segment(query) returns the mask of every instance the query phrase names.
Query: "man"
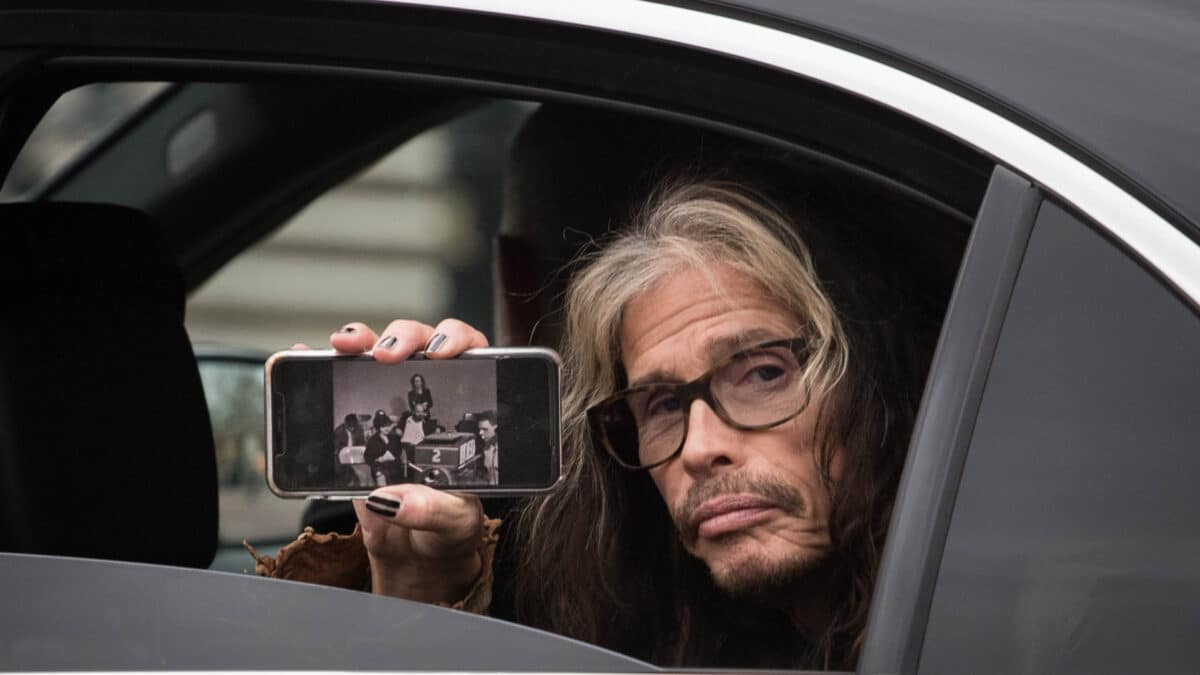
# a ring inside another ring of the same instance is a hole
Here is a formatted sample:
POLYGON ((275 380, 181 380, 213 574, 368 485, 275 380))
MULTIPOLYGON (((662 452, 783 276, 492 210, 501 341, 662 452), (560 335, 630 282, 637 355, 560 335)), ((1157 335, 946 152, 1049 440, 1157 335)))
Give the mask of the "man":
POLYGON ((366 483, 360 483, 352 467, 341 462, 340 454, 341 450, 349 446, 365 447, 365 431, 362 427, 357 415, 352 413, 345 416, 343 423, 334 428, 333 437, 334 456, 338 458, 337 471, 337 479, 339 484, 346 487, 362 487, 366 483))
POLYGON ((417 402, 411 411, 402 412, 392 433, 393 446, 398 449, 399 463, 397 473, 398 482, 407 482, 413 477, 410 468, 414 455, 415 446, 423 441, 426 436, 438 432, 440 428, 436 420, 429 416, 429 403, 423 402, 417 402))
POLYGON ((429 416, 429 404, 424 402, 417 402, 412 411, 405 411, 400 415, 395 432, 398 436, 399 441, 410 446, 414 446, 422 442, 425 436, 438 432, 439 427, 437 421, 429 416))
POLYGON ((498 439, 496 435, 497 425, 494 412, 486 411, 478 415, 478 430, 479 446, 478 451, 481 456, 480 460, 476 462, 476 480, 481 483, 489 485, 499 485, 498 439))
MULTIPOLYGON (((800 668, 852 668, 861 641, 879 556, 936 327, 926 322, 882 265, 861 273, 876 252, 848 230, 791 219, 769 200, 728 181, 684 181, 664 187, 631 225, 613 238, 573 277, 565 305, 563 446, 566 479, 561 490, 528 502, 505 537, 514 578, 495 579, 516 597, 512 618, 669 666, 800 668)), ((480 610, 490 605, 492 522, 484 522, 478 500, 412 485, 379 489, 357 505, 374 592, 480 610)), ((448 319, 435 328, 410 321, 393 321, 380 338, 362 323, 332 336, 333 347, 352 354, 372 348, 376 361, 397 363, 432 341, 441 346, 426 358, 448 358, 487 342, 476 329, 448 319)))
POLYGON ((333 435, 335 452, 340 450, 348 446, 360 446, 365 445, 365 435, 357 415, 353 414, 347 414, 344 418, 343 423, 335 427, 333 435))
POLYGON ((402 481, 403 475, 403 467, 399 461, 400 447, 391 439, 395 424, 385 410, 375 410, 372 420, 374 433, 367 439, 363 459, 371 469, 371 474, 377 485, 387 485, 402 481))

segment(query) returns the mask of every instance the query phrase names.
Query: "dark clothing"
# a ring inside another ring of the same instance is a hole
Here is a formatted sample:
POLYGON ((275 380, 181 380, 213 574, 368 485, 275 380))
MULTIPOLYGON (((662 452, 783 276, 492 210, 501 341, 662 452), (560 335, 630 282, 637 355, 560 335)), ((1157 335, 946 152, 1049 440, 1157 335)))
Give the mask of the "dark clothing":
POLYGON ((416 404, 424 402, 431 410, 433 401, 430 389, 427 387, 418 393, 415 389, 411 389, 407 394, 408 406, 410 411, 415 410, 416 404))
POLYGON ((497 439, 494 435, 490 442, 485 441, 477 435, 478 443, 477 458, 474 464, 474 481, 480 484, 491 485, 499 485, 498 459, 498 444, 497 439))
POLYGON ((403 482, 406 467, 399 442, 383 433, 377 433, 367 440, 364 452, 364 461, 371 467, 372 477, 382 474, 387 484, 403 482), (395 461, 379 461, 380 457, 389 452, 395 461))
POLYGON ((338 485, 342 487, 363 487, 356 478, 352 468, 338 459, 339 452, 349 446, 365 446, 365 432, 361 425, 350 428, 344 423, 334 428, 333 437, 334 458, 338 460, 335 469, 335 477, 338 485))
POLYGON ((365 445, 365 436, 364 429, 360 426, 350 428, 344 423, 335 427, 333 435, 333 445, 335 452, 349 446, 360 446, 365 445))

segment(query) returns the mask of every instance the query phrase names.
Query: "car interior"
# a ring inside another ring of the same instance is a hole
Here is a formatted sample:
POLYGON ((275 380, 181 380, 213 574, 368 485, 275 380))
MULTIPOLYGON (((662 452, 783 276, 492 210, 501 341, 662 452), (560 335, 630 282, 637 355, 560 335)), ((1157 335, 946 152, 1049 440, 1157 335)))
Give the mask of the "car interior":
MULTIPOLYGON (((557 91, 522 92, 458 85, 247 72, 220 80, 195 80, 195 73, 160 68, 120 83, 155 83, 136 104, 114 116, 55 169, 14 187, 55 102, 81 90, 117 84, 94 73, 71 73, 25 94, 0 126, 0 164, 11 168, 3 196, 5 299, 0 304, 8 329, 0 340, 0 462, 4 464, 0 515, 0 550, 239 571, 253 568, 240 540, 266 551, 287 541, 306 525, 320 531, 348 531, 355 524, 348 503, 280 503, 262 484, 261 364, 267 354, 296 342, 316 342, 348 320, 386 321, 408 312, 426 322, 453 315, 481 328, 495 344, 557 345, 556 306, 574 257, 620 226, 662 178, 683 173, 749 177, 795 193, 808 208, 886 244, 879 274, 904 280, 911 302, 897 311, 943 313, 993 165, 978 153, 900 115, 832 91, 815 91, 803 113, 769 130, 703 112, 648 108, 620 99, 579 99, 557 91), (351 231, 340 212, 319 210, 326 199, 359 204, 390 188, 389 204, 420 200, 442 189, 422 184, 437 152, 405 161, 400 154, 436 138, 451 139, 439 162, 442 181, 471 186, 462 238, 446 237, 427 210, 370 211, 382 226, 352 246, 288 233, 351 231), (274 261, 292 259, 294 299, 271 286, 274 261), (408 277, 432 259, 440 265, 431 282, 408 277), (389 249, 390 232, 418 241, 410 251, 389 249), (378 180, 388 166, 409 182, 381 188, 378 180), (272 320, 276 326, 258 343, 237 341, 272 320), (338 276, 343 268, 378 269, 381 277, 358 277, 338 276), (337 264, 304 257, 316 247, 337 264), (410 292, 441 300, 411 304, 410 292), (238 305, 242 293, 267 305, 238 305), (438 236, 436 251, 420 242, 438 236)), ((499 499, 485 509, 502 515, 513 503, 499 499)))

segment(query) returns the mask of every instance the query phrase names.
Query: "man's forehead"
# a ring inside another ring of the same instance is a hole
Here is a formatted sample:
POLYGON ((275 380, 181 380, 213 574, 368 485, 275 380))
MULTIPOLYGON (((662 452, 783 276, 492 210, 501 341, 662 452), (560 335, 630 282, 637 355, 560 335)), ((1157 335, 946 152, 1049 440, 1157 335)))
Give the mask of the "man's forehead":
POLYGON ((788 331, 777 327, 756 326, 744 329, 727 328, 698 335, 693 339, 671 343, 675 346, 671 351, 662 353, 649 370, 641 373, 630 373, 629 387, 654 382, 682 382, 691 378, 678 371, 682 362, 701 361, 707 368, 750 346, 773 340, 794 337, 788 331))

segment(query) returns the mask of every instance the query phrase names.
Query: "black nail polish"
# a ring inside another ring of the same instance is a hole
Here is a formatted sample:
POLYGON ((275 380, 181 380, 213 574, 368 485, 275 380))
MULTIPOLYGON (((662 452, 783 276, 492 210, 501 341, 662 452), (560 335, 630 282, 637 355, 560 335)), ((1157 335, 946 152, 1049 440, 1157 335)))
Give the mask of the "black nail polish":
POLYGON ((394 336, 386 336, 378 342, 378 346, 385 349, 389 349, 395 345, 398 339, 394 336))
POLYGON ((427 352, 434 352, 442 346, 446 339, 445 335, 437 332, 430 340, 425 350, 427 352))
POLYGON ((354 333, 357 331, 356 327, 351 325, 345 325, 339 332, 346 333, 354 333))
POLYGON ((368 510, 383 516, 390 518, 394 518, 398 512, 394 509, 391 509, 379 506, 372 502, 368 501, 365 505, 368 510))
POLYGON ((394 500, 375 495, 371 495, 367 497, 367 502, 398 510, 401 504, 399 500, 394 500))

